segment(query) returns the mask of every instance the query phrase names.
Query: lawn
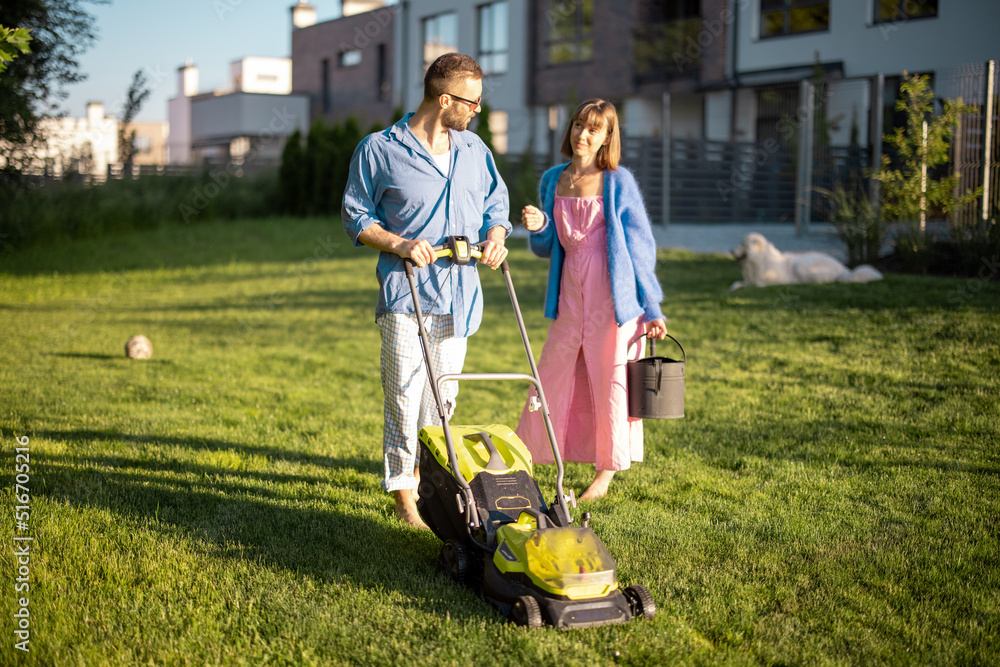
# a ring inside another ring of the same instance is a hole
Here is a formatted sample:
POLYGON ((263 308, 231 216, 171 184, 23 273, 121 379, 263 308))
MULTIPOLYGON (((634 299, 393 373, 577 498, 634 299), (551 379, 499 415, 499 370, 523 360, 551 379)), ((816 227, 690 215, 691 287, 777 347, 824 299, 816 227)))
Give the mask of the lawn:
MULTIPOLYGON (((381 408, 373 251, 351 247, 336 221, 278 219, 169 228, 24 250, 0 256, 0 439, 3 455, 3 632, 2 664, 364 664, 405 665, 894 664, 996 664, 1000 635, 1000 282, 893 275, 869 285, 802 286, 726 291, 740 270, 728 257, 661 251, 659 269, 671 331, 687 349, 686 416, 681 420, 646 420, 646 461, 616 476, 610 497, 580 506, 593 514, 592 526, 617 559, 620 581, 647 585, 660 609, 654 621, 565 633, 519 628, 437 570, 438 539, 395 520, 390 497, 381 490, 381 408), (136 333, 153 340, 153 359, 133 362, 123 357, 124 342, 136 333), (28 443, 27 498, 16 499, 17 438, 28 443), (15 648, 20 597, 28 599, 29 655, 15 648), (17 549, 30 544, 25 590, 17 591, 17 549), (15 525, 15 505, 28 503, 26 526, 15 525)), ((500 274, 483 270, 488 310, 482 331, 472 339, 466 371, 526 371, 500 274)), ((523 385, 468 383, 462 386, 456 423, 516 423, 523 402, 523 385)), ((541 303, 547 266, 513 239, 510 265, 537 356, 546 335, 541 303)), ((593 468, 569 463, 566 486, 582 492, 593 468)), ((538 466, 536 473, 547 499, 554 493, 552 466, 538 466)))

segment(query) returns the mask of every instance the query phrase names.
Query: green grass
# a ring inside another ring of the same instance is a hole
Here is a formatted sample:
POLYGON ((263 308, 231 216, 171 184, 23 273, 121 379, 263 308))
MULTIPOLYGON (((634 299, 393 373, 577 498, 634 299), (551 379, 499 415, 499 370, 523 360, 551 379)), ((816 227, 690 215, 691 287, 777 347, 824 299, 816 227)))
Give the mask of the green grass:
MULTIPOLYGON (((1000 632, 1000 414, 1000 284, 894 275, 870 285, 825 285, 725 291, 740 272, 728 258, 664 251, 659 264, 671 330, 688 349, 685 419, 646 422, 646 461, 616 476, 610 497, 588 504, 593 527, 617 559, 622 582, 646 584, 660 608, 655 621, 566 633, 515 628, 472 592, 455 585, 435 567, 439 544, 434 535, 405 528, 393 517, 390 497, 381 490, 381 416, 373 252, 351 247, 336 221, 266 220, 170 228, 25 250, 0 257, 0 439, 3 455, 3 543, 20 533, 34 536, 30 567, 31 655, 36 664, 562 664, 995 664, 1000 632), (16 534, 13 518, 15 437, 30 437, 30 529, 16 534), (124 340, 141 332, 154 342, 153 360, 125 360, 124 340)), ((467 371, 526 370, 500 276, 485 270, 487 319, 470 346, 467 371)), ((523 403, 522 385, 466 383, 455 421, 515 423, 523 403)), ((547 326, 540 312, 547 265, 514 240, 510 263, 537 355, 547 326)), ((25 657, 13 648, 14 558, 8 545, 0 553, 4 573, 2 664, 25 657)), ((592 476, 591 466, 568 464, 566 485, 580 493, 592 476)), ((553 494, 553 469, 541 465, 536 472, 547 499, 553 494)))

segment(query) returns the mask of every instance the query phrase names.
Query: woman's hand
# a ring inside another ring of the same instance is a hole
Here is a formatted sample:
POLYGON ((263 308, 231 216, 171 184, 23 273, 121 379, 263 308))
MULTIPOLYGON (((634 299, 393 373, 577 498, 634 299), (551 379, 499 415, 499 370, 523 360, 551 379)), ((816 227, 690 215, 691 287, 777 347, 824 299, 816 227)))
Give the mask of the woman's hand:
POLYGON ((521 222, 527 230, 532 232, 540 230, 544 226, 545 218, 543 213, 537 208, 531 205, 527 205, 522 209, 521 222))
POLYGON ((667 328, 665 319, 662 318, 646 323, 646 333, 647 337, 662 340, 667 336, 667 328))

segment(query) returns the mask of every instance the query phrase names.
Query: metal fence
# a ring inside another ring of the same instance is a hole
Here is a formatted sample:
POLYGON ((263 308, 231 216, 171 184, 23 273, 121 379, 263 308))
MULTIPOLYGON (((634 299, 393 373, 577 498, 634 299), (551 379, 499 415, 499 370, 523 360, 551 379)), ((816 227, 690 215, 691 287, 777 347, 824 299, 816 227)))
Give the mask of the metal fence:
MULTIPOLYGON (((845 123, 843 109, 831 103, 825 89, 808 81, 758 90, 757 139, 755 143, 676 139, 670 140, 668 160, 664 160, 664 141, 658 137, 624 137, 622 162, 634 170, 654 222, 714 223, 727 222, 794 222, 825 221, 833 217, 829 199, 819 193, 834 190, 838 184, 858 192, 873 191, 868 187, 871 169, 876 164, 871 147, 853 141, 847 146, 829 141, 836 122, 845 123), (808 107, 810 111, 803 119, 802 110, 808 107)), ((954 213, 950 222, 965 225, 978 221, 996 219, 1000 212, 1000 75, 994 61, 940 70, 934 85, 936 98, 961 99, 973 109, 962 117, 952 145, 952 161, 948 168, 960 175, 959 194, 982 187, 982 197, 954 213)), ((870 87, 875 111, 867 118, 854 118, 851 122, 868 124, 868 141, 881 151, 882 78, 835 81, 841 91, 850 86, 858 99, 858 87, 870 87)))
MULTIPOLYGON (((792 147, 776 142, 726 142, 674 139, 670 141, 669 222, 706 223, 790 222, 794 221, 798 183, 797 156, 792 147)), ((635 174, 654 222, 663 222, 663 142, 658 138, 626 137, 623 146, 623 161, 635 174)), ((813 149, 811 186, 831 190, 838 184, 865 183, 864 169, 869 153, 867 148, 856 146, 822 146, 813 149)), ((829 220, 829 205, 824 197, 813 197, 811 201, 811 220, 829 220)))
POLYGON ((961 117, 955 133, 952 148, 953 165, 960 178, 959 193, 983 187, 983 195, 976 201, 954 212, 952 222, 965 226, 981 220, 996 219, 1000 212, 1000 134, 997 130, 1000 119, 1000 75, 995 60, 949 68, 938 73, 935 95, 949 99, 960 99, 972 108, 972 112, 961 117))

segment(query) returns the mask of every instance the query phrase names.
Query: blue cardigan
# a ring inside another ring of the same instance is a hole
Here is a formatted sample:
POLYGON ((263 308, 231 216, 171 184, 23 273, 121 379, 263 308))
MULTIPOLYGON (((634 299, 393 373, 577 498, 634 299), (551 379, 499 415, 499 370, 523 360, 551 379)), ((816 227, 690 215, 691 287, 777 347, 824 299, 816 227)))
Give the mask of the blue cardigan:
MULTIPOLYGON (((640 191, 633 175, 625 168, 620 166, 616 171, 604 170, 603 204, 607 236, 607 253, 616 323, 620 326, 641 315, 647 321, 665 318, 659 305, 663 298, 663 293, 655 273, 656 245, 640 191)), ((545 302, 545 316, 552 319, 557 317, 561 278, 565 251, 558 240, 553 219, 553 210, 557 181, 569 163, 548 169, 543 175, 540 184, 540 198, 546 220, 542 228, 529 236, 529 247, 536 256, 551 258, 545 302)))

